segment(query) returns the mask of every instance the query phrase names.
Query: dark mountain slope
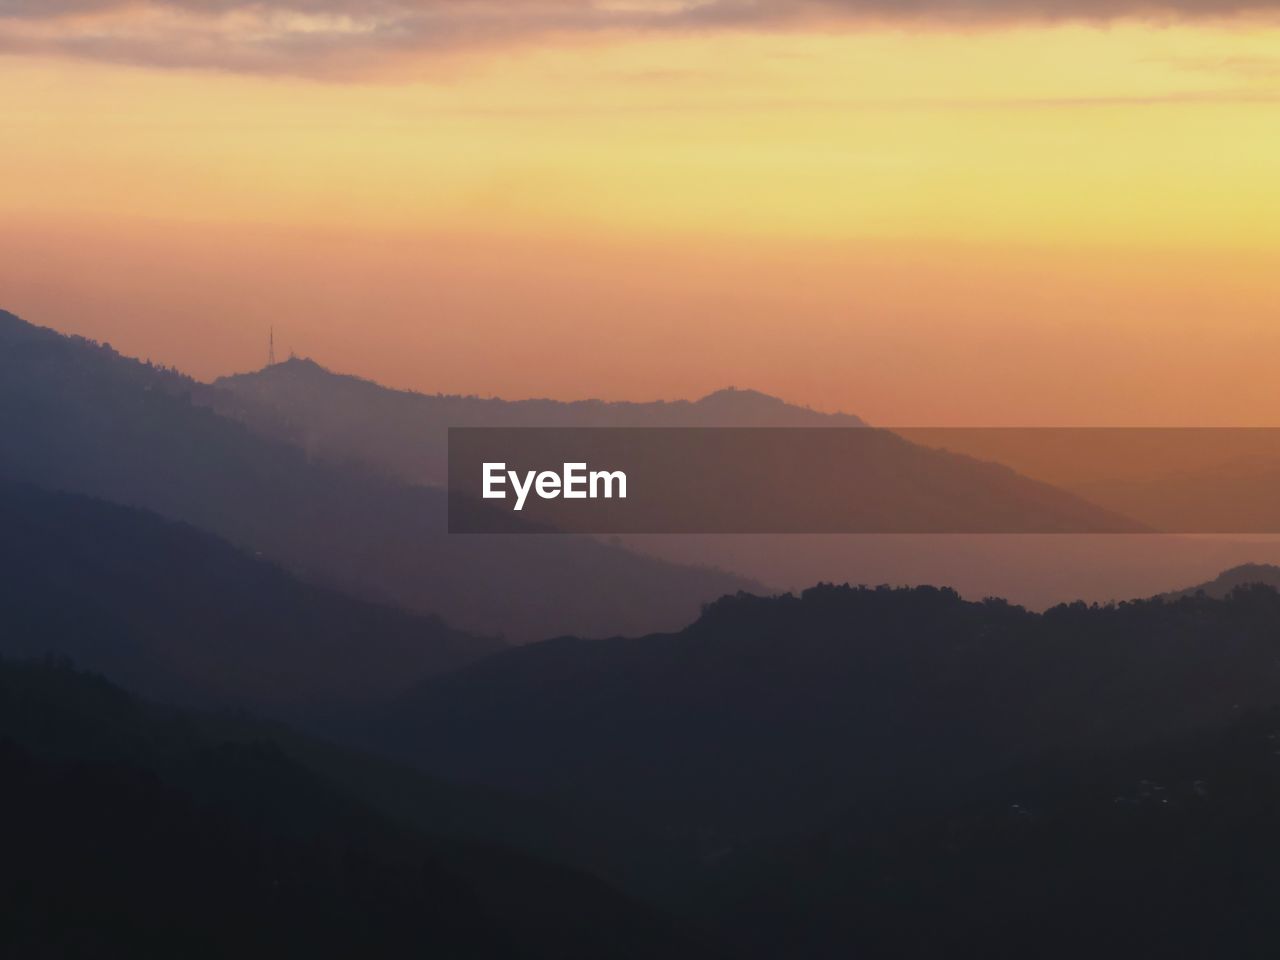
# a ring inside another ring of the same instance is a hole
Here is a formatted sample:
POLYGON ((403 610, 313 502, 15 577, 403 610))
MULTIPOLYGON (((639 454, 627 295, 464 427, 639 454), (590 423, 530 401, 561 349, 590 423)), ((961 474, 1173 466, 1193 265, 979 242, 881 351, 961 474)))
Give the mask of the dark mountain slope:
POLYGON ((432 771, 493 784, 576 798, 703 841, 709 855, 752 837, 798 832, 859 805, 873 818, 897 804, 942 796, 1017 761, 1063 748, 1109 750, 1168 733, 1227 722, 1242 705, 1280 703, 1280 594, 1263 587, 1224 600, 1140 601, 1112 608, 1064 606, 1038 616, 996 600, 969 604, 947 589, 873 590, 825 586, 792 598, 726 597, 682 633, 592 644, 564 638, 502 653, 447 677, 436 678, 398 705, 371 734, 432 771))
POLYGON ((435 673, 452 669, 502 647, 499 642, 452 631, 438 620, 359 600, 291 577, 275 565, 247 555, 211 535, 139 510, 0 481, 0 608, 3 612, 0 655, 61 654, 150 695, 247 705, 279 712, 318 702, 347 702, 390 696, 435 673))
POLYGON ((670 957, 714 954, 656 914, 582 875, 497 848, 433 839, 379 816, 267 742, 222 739, 189 716, 141 703, 101 680, 57 666, 0 662, 0 775, 5 785, 0 823, 6 865, 0 884, 0 953, 31 958, 126 956, 239 957, 670 957))
POLYGON ((849 414, 824 414, 751 390, 722 389, 697 401, 633 403, 628 402, 525 400, 436 395, 394 390, 357 377, 334 373, 310 360, 292 359, 256 372, 221 378, 212 400, 216 409, 250 425, 255 431, 293 441, 315 455, 338 461, 353 460, 373 466, 389 475, 413 482, 443 485, 446 478, 446 443, 448 427, 484 426, 597 427, 784 426, 862 426, 862 420, 849 414))
POLYGON ((705 908, 747 956, 770 958, 784 955, 829 960, 853 956, 1026 958, 1236 957, 1266 959, 1280 952, 1273 905, 1280 891, 1280 711, 1272 709, 1245 716, 1222 731, 1197 732, 1110 755, 1087 755, 1021 766, 946 799, 944 810, 921 816, 903 809, 871 831, 860 816, 835 823, 821 832, 722 862, 711 881, 705 908))
MULTIPOLYGON (((454 632, 435 620, 360 600, 301 581, 194 528, 137 509, 0 482, 0 657, 64 657, 150 696, 187 705, 242 709, 292 722, 309 730, 341 734, 351 713, 407 689, 431 674, 454 668, 501 647, 495 641, 454 632)), ((666 852, 611 821, 482 788, 461 789, 372 757, 248 718, 235 724, 236 739, 273 739, 296 757, 402 821, 439 834, 494 840, 623 880, 653 872, 652 863, 666 852)), ((229 720, 216 730, 221 737, 233 733, 229 720)))
POLYGON ((676 566, 587 539, 550 536, 449 537, 445 530, 445 498, 441 493, 381 479, 359 469, 313 463, 295 446, 262 437, 192 401, 210 390, 182 376, 119 356, 109 348, 28 325, 10 314, 0 313, 0 476, 85 494, 151 510, 200 527, 259 552, 299 575, 423 613, 436 613, 471 630, 527 639, 568 631, 588 635, 675 628, 692 620, 704 602, 749 584, 737 578, 707 569, 676 566))

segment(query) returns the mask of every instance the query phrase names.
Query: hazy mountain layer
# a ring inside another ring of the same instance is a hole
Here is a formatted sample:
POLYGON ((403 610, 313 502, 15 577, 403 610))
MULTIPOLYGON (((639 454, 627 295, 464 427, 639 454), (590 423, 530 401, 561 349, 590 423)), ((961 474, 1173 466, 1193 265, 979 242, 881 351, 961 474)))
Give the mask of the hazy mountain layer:
POLYGON ((413 615, 300 581, 269 562, 248 555, 209 534, 143 511, 82 497, 0 482, 0 606, 5 610, 0 655, 59 654, 150 694, 288 710, 322 703, 339 704, 390 696, 433 674, 460 666, 503 647, 498 641, 453 631, 437 619, 413 615))
POLYGON ((863 421, 849 414, 824 414, 751 390, 724 389, 696 401, 632 403, 589 400, 567 402, 545 399, 522 400, 422 394, 391 389, 371 381, 332 372, 310 360, 294 359, 252 373, 220 378, 213 405, 265 434, 294 441, 314 455, 339 461, 356 460, 376 467, 389 475, 413 482, 443 485, 446 479, 446 444, 448 427, 564 427, 861 426, 863 421))
POLYGON ((0 314, 0 476, 142 507, 201 527, 277 562, 308 579, 327 582, 369 598, 440 616, 467 629, 525 640, 566 632, 595 635, 677 628, 695 618, 703 603, 752 583, 714 570, 676 566, 589 539, 551 536, 448 537, 444 494, 381 478, 356 467, 311 462, 299 447, 258 435, 192 400, 210 389, 172 372, 122 357, 109 348, 28 325, 10 314, 0 314))
MULTIPOLYGON (((1194 582, 1228 566, 1255 560, 1280 561, 1280 541, 1108 535, 933 536, 916 534, 855 536, 703 535, 623 537, 623 544, 670 562, 707 565, 733 570, 777 588, 798 590, 820 581, 913 584, 947 583, 973 599, 995 594, 1038 609, 1079 598, 1096 601, 1151 595, 1176 582, 1194 582)), ((618 404, 589 401, 570 403, 431 396, 392 390, 362 379, 331 372, 310 361, 292 360, 260 371, 221 379, 218 408, 271 435, 288 438, 321 457, 365 462, 392 476, 432 482, 441 476, 446 425, 652 425, 671 422, 692 425, 851 425, 862 422, 848 415, 827 416, 748 390, 723 391, 695 403, 618 404)), ((1001 461, 1002 456, 1028 453, 1028 443, 994 444, 1009 431, 941 432, 938 441, 974 440, 973 455, 1001 461)), ((1086 475, 1063 472, 1069 461, 1046 473, 1044 464, 1028 460, 1024 474, 1053 484, 1058 475, 1070 489, 1086 475)), ((1075 489, 1088 500, 1093 490, 1075 489)))
MULTIPOLYGON (((625 403, 532 401, 427 396, 390 390, 371 382, 332 373, 310 361, 292 360, 254 373, 220 380, 214 405, 270 436, 289 437, 317 456, 337 462, 354 461, 372 465, 388 476, 441 484, 447 460, 447 427, 509 427, 805 427, 864 426, 856 416, 820 414, 753 391, 724 390, 694 402, 625 403)), ((857 447, 838 444, 821 452, 826 471, 807 479, 812 489, 787 512, 802 529, 884 529, 1056 531, 1136 531, 1141 526, 1052 486, 1027 479, 1000 465, 909 443, 885 431, 859 431, 857 447)), ((784 500, 795 485, 794 448, 786 433, 734 437, 736 444, 713 448, 710 472, 726 460, 751 464, 737 494, 715 487, 701 500, 680 486, 663 495, 683 468, 700 472, 701 441, 688 452, 666 451, 661 444, 627 470, 637 484, 716 528, 761 511, 759 505, 784 500), (768 444, 758 451, 742 443, 768 444)), ((548 517, 548 524, 573 530, 572 509, 558 501, 546 507, 565 506, 568 523, 548 517)))

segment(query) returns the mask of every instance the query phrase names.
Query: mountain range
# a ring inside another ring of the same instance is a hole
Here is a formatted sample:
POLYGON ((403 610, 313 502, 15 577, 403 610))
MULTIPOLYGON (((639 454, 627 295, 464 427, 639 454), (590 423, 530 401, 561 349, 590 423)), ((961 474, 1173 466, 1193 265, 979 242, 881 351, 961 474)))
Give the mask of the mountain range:
POLYGON ((438 619, 366 601, 291 576, 278 566, 237 549, 213 535, 136 508, 0 481, 0 600, 8 627, 0 637, 0 656, 58 655, 107 674, 138 692, 169 699, 279 711, 380 699, 400 693, 434 673, 454 669, 504 647, 499 640, 454 631, 438 619))
MULTIPOLYGON (((438 526, 443 495, 385 458, 358 455, 339 431, 308 441, 274 409, 236 413, 232 392, 0 314, 0 774, 4 779, 0 952, 39 957, 243 955, 246 942, 281 956, 634 957, 840 958, 850 956, 1274 956, 1273 898, 1280 889, 1280 657, 1280 600, 1273 567, 1235 568, 1199 588, 1116 604, 1065 603, 1038 613, 1000 599, 967 600, 951 588, 832 585, 774 594, 728 573, 661 562, 587 537, 450 537, 438 526)), ((710 402, 796 418, 811 416, 740 391, 710 402)), ((704 402, 643 409, 704 417, 704 402)))
MULTIPOLYGON (((608 463, 628 462, 628 473, 657 500, 714 530, 760 512, 760 504, 773 504, 773 512, 786 509, 799 529, 913 530, 950 532, 1009 529, 1013 532, 1135 532, 1142 526, 1077 496, 1022 476, 998 464, 911 443, 887 431, 867 429, 850 438, 830 438, 817 454, 827 470, 809 479, 811 488, 802 500, 789 501, 785 493, 795 485, 796 438, 785 429, 722 438, 711 447, 700 433, 686 448, 676 438, 632 452, 633 440, 599 438, 591 449, 608 463), (716 481, 701 496, 684 484, 664 495, 674 478, 687 472, 707 476, 739 459, 750 465, 749 476, 738 476, 739 490, 729 491, 716 481), (728 510, 720 524, 712 517, 728 510)), ((448 427, 745 427, 762 428, 867 427, 853 415, 820 413, 750 390, 725 389, 696 401, 633 403, 526 401, 425 395, 391 390, 358 378, 332 373, 310 360, 293 359, 253 373, 220 379, 211 394, 215 408, 261 433, 291 441, 321 460, 337 463, 357 462, 391 478, 439 486, 446 478, 448 427)), ((513 437, 508 443, 508 459, 522 459, 513 437)), ((563 501, 539 505, 553 511, 563 501)), ((541 452, 536 439, 530 458, 541 452)))
POLYGON ((528 535, 478 538, 448 537, 444 493, 380 476, 350 463, 318 462, 290 443, 257 434, 206 405, 210 388, 180 374, 121 356, 109 347, 27 324, 11 314, 0 313, 0 477, 141 507, 203 529, 277 563, 300 577, 423 614, 438 615, 465 630, 521 641, 567 632, 592 635, 676 628, 696 616, 702 604, 726 592, 760 588, 753 581, 716 570, 668 563, 589 538, 528 535))
MULTIPOLYGON (((1173 583, 1202 580, 1227 567, 1258 559, 1280 563, 1280 540, 1104 534, 1059 534, 1005 536, 927 535, 625 535, 618 542, 636 551, 675 563, 731 570, 775 589, 800 590, 819 581, 916 584, 947 583, 973 599, 995 594, 1038 609, 1073 599, 1104 601, 1158 593, 1173 583)), ((317 458, 334 462, 358 462, 383 475, 418 483, 437 483, 443 472, 446 425, 631 426, 653 425, 722 426, 856 426, 864 422, 849 414, 823 414, 748 390, 724 390, 696 402, 621 404, 601 402, 511 401, 489 398, 433 396, 393 390, 372 382, 328 370, 311 360, 293 359, 258 371, 218 380, 218 393, 208 401, 223 413, 252 426, 254 430, 301 445, 317 458)), ((905 433, 927 445, 964 441, 973 447, 958 450, 986 460, 1014 454, 1026 460, 1026 475, 1088 500, 1097 493, 1120 516, 1135 505, 1132 496, 1113 504, 1111 488, 1083 482, 1093 474, 1068 471, 1072 461, 1052 462, 1052 470, 1029 456, 1047 445, 1025 441, 1026 431, 916 431, 905 433)), ((1168 520, 1168 511, 1150 518, 1155 525, 1168 520)))
POLYGON ((125 956, 229 957, 234 956, 326 957, 431 955, 470 958, 709 957, 719 952, 691 929, 609 888, 597 878, 483 841, 464 840, 397 820, 279 745, 274 730, 152 705, 99 678, 54 662, 18 663, 0 660, 0 771, 5 787, 0 832, 6 868, 0 883, 0 948, 8 955, 38 958, 125 956))
POLYGON ((586 641, 566 637, 507 651, 431 680, 393 702, 367 731, 368 741, 440 776, 473 781, 617 811, 657 829, 680 834, 712 851, 802 829, 861 804, 869 811, 946 795, 1012 765, 1058 751, 1116 750, 1174 733, 1227 723, 1242 709, 1280 702, 1275 627, 1280 621, 1280 594, 1263 585, 1223 599, 1139 600, 1113 607, 1061 606, 1039 615, 997 600, 967 602, 950 589, 819 586, 798 595, 724 597, 682 632, 638 638, 586 641))
POLYGON ((521 400, 426 394, 390 389, 374 382, 331 371, 309 359, 293 358, 261 370, 217 379, 209 399, 216 410, 252 426, 256 431, 295 443, 313 455, 335 461, 357 461, 403 481, 444 486, 446 477, 448 427, 685 427, 748 426, 767 427, 862 426, 864 421, 847 413, 827 414, 796 406, 754 390, 723 389, 696 401, 614 402, 591 400, 567 402, 545 399, 521 400))

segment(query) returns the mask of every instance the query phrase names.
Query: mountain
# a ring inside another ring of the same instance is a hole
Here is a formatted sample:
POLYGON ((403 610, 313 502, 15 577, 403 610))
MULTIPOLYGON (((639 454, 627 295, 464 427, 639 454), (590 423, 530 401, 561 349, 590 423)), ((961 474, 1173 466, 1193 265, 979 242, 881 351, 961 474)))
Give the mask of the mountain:
POLYGON ((391 389, 365 379, 333 372, 310 360, 294 358, 258 371, 219 379, 210 401, 218 411, 250 425, 255 431, 299 444, 312 455, 335 461, 354 461, 373 466, 388 475, 411 482, 444 485, 446 478, 446 444, 448 427, 562 427, 863 426, 861 419, 848 414, 826 414, 793 405, 754 390, 723 389, 696 401, 612 402, 589 400, 566 402, 544 399, 520 400, 425 394, 391 389))
MULTIPOLYGON (((1099 600, 1149 595, 1173 582, 1186 582, 1239 560, 1280 554, 1280 546, 1145 536, 1033 534, 1002 536, 951 534, 816 535, 738 534, 620 535, 618 544, 668 562, 730 570, 776 589, 799 590, 821 581, 888 582, 907 584, 949 583, 973 599, 996 594, 1040 609, 1077 597, 1099 600)), ((446 425, 653 425, 658 423, 825 426, 861 425, 855 416, 818 414, 748 390, 726 390, 694 403, 647 404, 567 403, 428 396, 391 390, 369 381, 328 371, 309 360, 290 360, 253 373, 222 379, 216 407, 261 432, 297 443, 322 460, 369 464, 388 476, 435 483, 443 476, 446 425)), ((1080 499, 1062 496, 1049 502, 1069 515, 1081 507, 1080 499)), ((991 480, 967 487, 978 494, 991 491, 991 480)), ((1057 524, 1057 528, 1080 528, 1078 512, 1072 522, 1057 524)), ((1125 525, 1111 516, 1104 522, 1108 528, 1125 525)), ((998 473, 995 485, 1014 475, 998 473)))
MULTIPOLYGON (((948 583, 973 599, 996 594, 1040 610, 1077 597, 1097 602, 1151 594, 1174 582, 1189 582, 1219 568, 1254 558, 1280 560, 1280 543, 1205 538, 1104 535, 935 536, 927 535, 796 536, 759 534, 725 536, 703 535, 623 536, 621 543, 671 562, 722 567, 778 588, 798 590, 823 580, 917 584, 948 583)), ((295 360, 217 381, 226 391, 218 408, 264 432, 294 440, 320 457, 366 462, 391 475, 432 482, 442 475, 443 428, 456 416, 458 425, 750 425, 844 426, 863 423, 854 416, 819 414, 749 390, 725 390, 694 403, 646 404, 568 403, 431 396, 392 390, 362 379, 331 372, 309 360, 295 360)), ((927 445, 948 443, 976 457, 1009 464, 1025 476, 1043 481, 1127 516, 1144 516, 1151 508, 1137 497, 1114 503, 1100 485, 1081 485, 1094 474, 1069 457, 1052 471, 1028 455, 1047 445, 1027 438, 1033 431, 912 431, 904 434, 927 445)), ((1159 431, 1134 431, 1150 440, 1159 431)))
POLYGON ((147 704, 96 677, 56 664, 0 661, 0 775, 5 785, 0 832, 6 867, 0 886, 0 953, 26 957, 177 956, 197 958, 239 956, 324 957, 593 958, 606 955, 634 958, 717 956, 717 950, 679 925, 583 874, 498 847, 421 832, 376 811, 269 740, 223 735, 205 718, 147 704))
POLYGON ((566 632, 589 635, 673 629, 692 620, 706 601, 754 584, 715 570, 670 564, 590 539, 554 536, 449 537, 444 493, 379 477, 354 465, 313 462, 294 445, 260 436, 207 407, 210 388, 176 373, 121 356, 109 347, 33 326, 0 312, 0 477, 70 491, 142 508, 197 526, 277 563, 301 577, 424 614, 437 614, 469 631, 525 640, 566 632))
POLYGON ((857 956, 915 958, 957 957, 1125 960, 1134 957, 1274 957, 1280 948, 1273 905, 1280 883, 1280 766, 1276 756, 1280 711, 1273 708, 1244 715, 1221 730, 1193 732, 1109 755, 1084 755, 1016 767, 947 798, 943 810, 922 814, 907 809, 870 829, 857 816, 837 820, 820 831, 723 861, 705 889, 702 913, 746 957, 800 956, 820 960, 857 956))
POLYGON ((299 581, 272 563, 253 557, 202 531, 137 509, 0 481, 0 605, 5 629, 0 634, 0 656, 62 655, 146 694, 173 699, 248 706, 279 712, 321 703, 340 704, 391 697, 432 674, 456 668, 504 646, 497 641, 452 630, 436 618, 415 615, 299 581))
POLYGON ((1160 598, 1169 601, 1173 601, 1203 593, 1208 597, 1223 598, 1239 587, 1260 584, 1280 588, 1280 566, 1270 564, 1246 563, 1227 569, 1211 580, 1195 586, 1162 594, 1160 598))
POLYGON ((504 646, 493 639, 459 633, 440 622, 307 583, 200 530, 133 508, 0 480, 0 657, 66 659, 146 696, 191 707, 235 711, 240 720, 219 725, 219 736, 271 740, 308 766, 400 820, 428 830, 507 844, 627 882, 654 873, 655 856, 671 854, 647 839, 636 839, 629 825, 488 789, 447 786, 410 770, 294 732, 277 721, 286 720, 303 730, 342 735, 349 715, 404 692, 431 675, 467 664, 504 646), (252 719, 253 715, 275 718, 275 725, 252 719))
POLYGON ((874 820, 886 809, 941 803, 958 789, 1015 763, 1059 750, 1108 752, 1168 734, 1226 723, 1243 707, 1280 702, 1276 637, 1280 622, 1280 593, 1262 586, 1221 600, 1136 601, 1113 607, 1063 606, 1038 615, 996 600, 968 603, 950 590, 820 586, 797 596, 724 598, 681 633, 609 641, 551 640, 498 654, 462 670, 427 681, 372 722, 364 735, 438 775, 561 798, 621 814, 698 842, 708 857, 763 838, 801 832, 856 806, 874 820))
MULTIPOLYGON (((723 390, 693 403, 627 403, 527 401, 427 396, 390 390, 365 380, 333 374, 310 361, 294 360, 217 382, 235 403, 215 402, 215 407, 269 436, 289 439, 328 462, 359 462, 398 479, 439 484, 445 479, 448 427, 759 427, 775 429, 710 437, 683 429, 677 438, 638 432, 637 438, 597 437, 589 453, 577 448, 565 458, 615 463, 668 514, 684 518, 676 528, 735 531, 764 504, 773 504, 763 525, 818 532, 831 530, 945 532, 1007 530, 1014 532, 1139 531, 1140 525, 1000 465, 915 444, 884 430, 856 430, 853 434, 793 432, 788 427, 865 427, 860 419, 844 414, 820 414, 753 391, 723 390), (787 496, 796 484, 795 465, 807 457, 822 463, 803 499, 787 496), (686 477, 714 477, 718 468, 736 477, 733 491, 714 481, 698 492, 686 477)), ((570 530, 586 508, 559 501, 539 501, 530 511, 549 526, 570 530)), ((503 441, 515 461, 543 452, 544 439, 526 452, 511 438, 503 441)), ((497 528, 512 516, 502 513, 497 528)))

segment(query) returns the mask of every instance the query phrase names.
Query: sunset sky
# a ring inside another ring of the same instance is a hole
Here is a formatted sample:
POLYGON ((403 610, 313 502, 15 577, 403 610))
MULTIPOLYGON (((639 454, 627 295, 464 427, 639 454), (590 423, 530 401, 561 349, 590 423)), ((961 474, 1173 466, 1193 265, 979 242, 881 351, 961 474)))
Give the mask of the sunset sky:
POLYGON ((0 0, 0 308, 208 377, 262 365, 272 323, 279 347, 389 384, 436 392, 634 399, 692 397, 732 383, 887 424, 1280 424, 1280 3, 1186 0, 1155 6, 1098 0, 710 0, 258 0, 0 0))

